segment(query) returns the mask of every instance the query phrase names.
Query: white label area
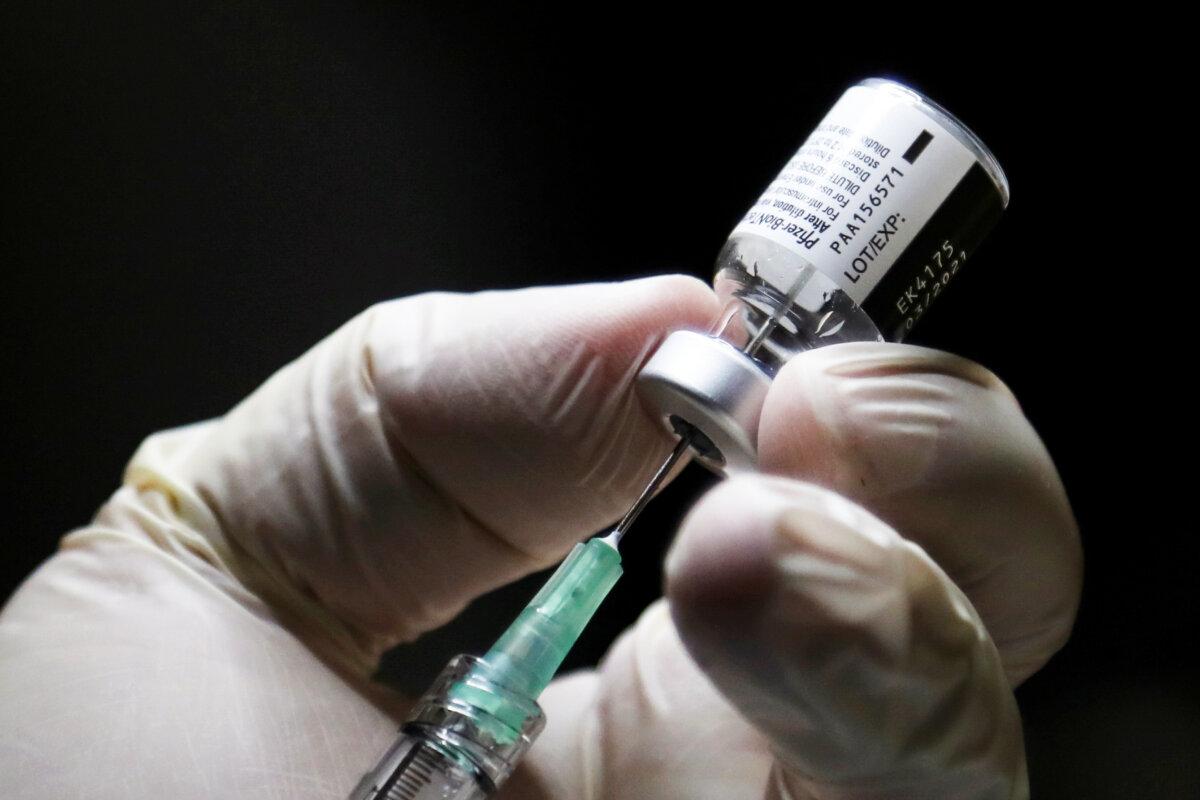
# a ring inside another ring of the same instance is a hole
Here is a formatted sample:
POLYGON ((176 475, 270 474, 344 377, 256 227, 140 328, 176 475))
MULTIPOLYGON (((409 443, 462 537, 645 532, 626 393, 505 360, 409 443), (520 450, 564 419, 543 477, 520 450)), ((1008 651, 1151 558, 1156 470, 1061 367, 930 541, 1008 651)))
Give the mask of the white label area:
MULTIPOLYGON (((873 86, 854 86, 845 93, 732 232, 762 236, 796 253, 836 282, 858 305, 862 302, 975 162, 974 154, 933 119, 903 97, 873 86)), ((771 265, 759 265, 759 276, 786 292, 795 273, 780 268, 780 275, 773 275, 771 265)))

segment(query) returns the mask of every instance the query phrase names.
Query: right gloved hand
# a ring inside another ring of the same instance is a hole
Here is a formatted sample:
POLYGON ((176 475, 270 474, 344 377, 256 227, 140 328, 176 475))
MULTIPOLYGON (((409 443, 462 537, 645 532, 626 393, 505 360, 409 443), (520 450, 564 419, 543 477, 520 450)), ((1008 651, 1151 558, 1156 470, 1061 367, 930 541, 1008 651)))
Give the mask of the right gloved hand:
POLYGON ((832 346, 800 356, 784 368, 770 391, 759 434, 763 475, 736 477, 717 487, 690 513, 667 561, 667 605, 658 604, 615 646, 597 674, 567 678, 543 700, 551 723, 533 760, 539 783, 556 787, 551 796, 655 799, 792 797, 798 800, 865 800, 907 798, 1020 798, 1028 796, 1020 719, 1011 689, 1044 663, 1068 637, 1080 597, 1081 557, 1074 520, 1052 462, 1008 389, 984 368, 945 353, 911 346, 866 343, 832 346), (581 768, 563 772, 562 764, 573 757, 581 768), (562 773, 582 781, 562 785, 562 773))

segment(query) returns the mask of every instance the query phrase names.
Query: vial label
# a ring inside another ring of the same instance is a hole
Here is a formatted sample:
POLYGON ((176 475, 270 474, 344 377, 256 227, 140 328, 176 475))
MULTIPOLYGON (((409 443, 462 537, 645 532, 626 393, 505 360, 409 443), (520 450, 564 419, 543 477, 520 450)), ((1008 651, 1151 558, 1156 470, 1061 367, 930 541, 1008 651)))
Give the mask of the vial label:
MULTIPOLYGON (((929 294, 949 280, 1003 209, 1003 200, 973 152, 934 118, 897 95, 871 86, 853 86, 843 95, 733 231, 765 237, 800 256, 831 279, 870 315, 883 332, 903 333, 928 306, 929 294), (904 254, 903 268, 891 273, 904 254)), ((759 276, 785 290, 789 282, 784 265, 759 264, 759 276)))
POLYGON ((883 335, 891 341, 902 341, 967 261, 978 245, 995 225, 1003 211, 1003 201, 988 173, 979 163, 975 163, 909 245, 883 276, 861 306, 883 335))

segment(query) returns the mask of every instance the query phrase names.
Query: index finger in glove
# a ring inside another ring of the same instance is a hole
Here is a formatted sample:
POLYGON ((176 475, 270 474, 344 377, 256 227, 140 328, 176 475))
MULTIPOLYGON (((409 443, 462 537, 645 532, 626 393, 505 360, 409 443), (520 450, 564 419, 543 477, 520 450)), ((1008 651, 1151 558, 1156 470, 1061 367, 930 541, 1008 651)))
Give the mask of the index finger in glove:
POLYGON ((934 349, 885 343, 855 343, 821 348, 794 359, 779 373, 765 404, 759 434, 760 460, 764 470, 818 483, 860 503, 926 550, 973 602, 999 649, 1010 681, 1017 684, 1043 664, 1067 640, 1079 600, 1082 561, 1075 522, 1061 482, 1050 456, 1009 390, 992 373, 971 361, 934 349))
POLYGON ((746 476, 729 481, 708 494, 687 517, 668 560, 668 598, 684 644, 704 672, 741 713, 772 741, 781 765, 778 775, 787 795, 805 800, 884 800, 923 797, 1017 798, 1027 796, 1020 719, 995 648, 968 600, 921 548, 857 505, 825 489, 776 477, 746 476))
POLYGON ((245 575, 266 574, 255 590, 275 592, 278 601, 330 611, 375 650, 445 622, 474 596, 548 563, 579 538, 615 517, 636 492, 638 483, 670 446, 666 435, 635 399, 631 387, 636 370, 665 330, 708 325, 717 305, 712 292, 697 280, 668 276, 637 281, 468 295, 431 294, 375 305, 276 375, 221 420, 151 438, 133 462, 129 479, 141 490, 164 490, 182 507, 211 512, 214 524, 204 532, 245 575))

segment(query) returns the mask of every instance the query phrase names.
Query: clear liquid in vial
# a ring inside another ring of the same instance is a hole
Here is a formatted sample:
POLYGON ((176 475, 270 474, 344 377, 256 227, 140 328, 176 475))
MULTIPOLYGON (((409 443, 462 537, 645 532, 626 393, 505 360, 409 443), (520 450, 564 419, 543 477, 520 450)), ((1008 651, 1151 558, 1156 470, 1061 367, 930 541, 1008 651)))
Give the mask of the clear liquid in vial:
POLYGON ((724 309, 714 333, 746 352, 770 375, 774 376, 787 361, 799 353, 825 345, 851 341, 882 341, 883 337, 868 315, 832 280, 800 256, 765 238, 746 233, 735 233, 727 241, 718 257, 714 284, 724 309))

